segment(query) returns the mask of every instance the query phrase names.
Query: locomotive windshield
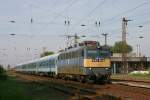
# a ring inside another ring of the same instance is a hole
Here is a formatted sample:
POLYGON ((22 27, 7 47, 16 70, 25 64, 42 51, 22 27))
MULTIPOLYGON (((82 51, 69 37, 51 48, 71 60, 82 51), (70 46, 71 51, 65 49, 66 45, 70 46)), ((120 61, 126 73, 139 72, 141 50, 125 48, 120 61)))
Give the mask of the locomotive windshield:
POLYGON ((98 58, 99 56, 99 50, 87 50, 87 58, 98 58))
POLYGON ((93 49, 88 49, 86 54, 87 58, 101 58, 110 57, 110 50, 105 48, 100 48, 102 49, 97 49, 91 50, 93 49))

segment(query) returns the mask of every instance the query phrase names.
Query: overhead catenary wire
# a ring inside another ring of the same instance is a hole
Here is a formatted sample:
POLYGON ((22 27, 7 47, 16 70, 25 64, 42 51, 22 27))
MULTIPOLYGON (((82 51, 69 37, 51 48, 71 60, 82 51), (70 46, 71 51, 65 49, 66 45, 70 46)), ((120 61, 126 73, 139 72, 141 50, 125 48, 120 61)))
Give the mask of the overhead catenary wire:
MULTIPOLYGON (((62 25, 63 27, 63 24, 55 23, 42 23, 46 25, 48 24, 57 25, 62 25)), ((145 2, 144 4, 146 4, 145 2)), ((65 17, 64 15, 63 17, 65 17)), ((36 24, 35 22, 34 24, 36 24)), ((72 4, 73 4, 73 3, 72 2, 72 4)), ((69 7, 69 6, 68 5, 68 7, 69 7)), ((134 6, 134 8, 135 8, 135 7, 134 6)), ((58 15, 58 14, 57 13, 57 15, 58 15)), ((61 14, 60 15, 61 17, 61 14)), ((85 20, 86 20, 86 19, 85 18, 85 20)), ((39 24, 40 24, 40 23, 39 22, 39 24)))
POLYGON ((80 19, 77 23, 72 26, 73 28, 76 27, 77 27, 77 25, 84 21, 87 17, 91 16, 95 11, 97 9, 104 4, 107 0, 102 0, 104 1, 99 2, 97 6, 92 9, 87 15, 80 19))
MULTIPOLYGON (((123 15, 124 14, 130 13, 139 8, 149 3, 150 3, 150 1, 146 1, 146 2, 140 4, 132 8, 120 13, 116 15, 111 18, 107 19, 101 22, 104 22, 102 24, 104 28, 106 25, 109 26, 107 25, 108 23, 105 22, 109 22, 109 25, 111 24, 115 24, 114 23, 110 23, 110 22, 114 21, 121 22, 119 21, 120 17, 118 20, 118 17, 123 15)), ((136 18, 136 17, 141 17, 142 15, 145 16, 150 13, 147 12, 146 13, 140 14, 139 15, 141 16, 134 15, 130 16, 127 17, 132 17, 136 18), (135 17, 133 16, 137 16, 135 17)), ((146 22, 145 21, 145 23, 146 23, 146 22)), ((148 22, 147 21, 147 23, 148 23, 148 22)))
POLYGON ((145 5, 150 3, 150 1, 145 1, 147 2, 144 2, 132 8, 118 14, 110 18, 103 21, 104 22, 112 21, 113 20, 119 17, 120 16, 124 15, 125 14, 130 13, 135 10, 145 5))
POLYGON ((55 20, 61 16, 64 16, 62 17, 66 18, 66 16, 61 15, 67 10, 73 6, 75 4, 77 4, 75 3, 79 0, 72 0, 72 2, 66 7, 61 11, 58 13, 57 14, 51 21, 46 24, 45 25, 42 29, 41 31, 45 30, 48 26, 48 25, 52 24, 55 20))

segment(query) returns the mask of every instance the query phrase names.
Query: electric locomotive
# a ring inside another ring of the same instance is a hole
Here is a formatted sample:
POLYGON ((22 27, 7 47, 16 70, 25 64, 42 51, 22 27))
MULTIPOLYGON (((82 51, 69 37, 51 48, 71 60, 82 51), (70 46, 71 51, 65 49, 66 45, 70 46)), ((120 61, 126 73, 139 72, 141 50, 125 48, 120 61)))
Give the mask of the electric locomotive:
POLYGON ((58 65, 57 63, 58 71, 58 76, 61 77, 68 77, 81 80, 82 81, 86 81, 90 80, 97 81, 109 81, 110 79, 110 66, 111 66, 110 62, 110 58, 111 54, 110 51, 107 46, 100 46, 99 42, 95 41, 84 41, 84 42, 77 44, 68 48, 64 51, 59 54, 58 59, 58 65))

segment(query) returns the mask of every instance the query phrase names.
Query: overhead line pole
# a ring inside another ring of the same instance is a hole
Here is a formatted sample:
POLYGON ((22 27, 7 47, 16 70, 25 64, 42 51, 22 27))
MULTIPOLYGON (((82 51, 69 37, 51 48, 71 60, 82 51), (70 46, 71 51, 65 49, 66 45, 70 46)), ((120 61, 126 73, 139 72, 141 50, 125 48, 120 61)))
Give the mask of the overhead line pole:
POLYGON ((105 47, 107 44, 107 35, 109 34, 106 33, 101 34, 105 37, 105 47))
POLYGON ((123 18, 122 21, 122 72, 124 73, 128 73, 128 69, 127 56, 127 51, 126 53, 127 47, 126 35, 127 33, 127 25, 128 21, 132 21, 130 20, 125 19, 127 18, 123 18))

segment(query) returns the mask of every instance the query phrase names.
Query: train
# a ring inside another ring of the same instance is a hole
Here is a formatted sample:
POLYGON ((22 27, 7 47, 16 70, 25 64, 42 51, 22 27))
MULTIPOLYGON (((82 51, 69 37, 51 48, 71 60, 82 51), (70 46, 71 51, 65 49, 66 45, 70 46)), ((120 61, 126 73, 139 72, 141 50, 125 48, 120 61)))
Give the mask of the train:
POLYGON ((24 63, 23 63, 16 65, 15 70, 18 72, 34 74, 39 75, 48 75, 48 76, 57 78, 62 79, 68 79, 80 81, 84 82, 88 81, 99 82, 110 82, 110 74, 111 76, 110 69, 111 63, 110 59, 111 53, 108 47, 109 46, 100 46, 99 42, 95 41, 84 41, 80 43, 79 43, 64 49, 57 53, 52 55, 47 56, 37 59, 24 63))

